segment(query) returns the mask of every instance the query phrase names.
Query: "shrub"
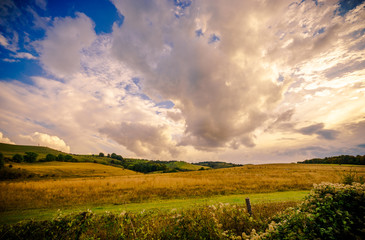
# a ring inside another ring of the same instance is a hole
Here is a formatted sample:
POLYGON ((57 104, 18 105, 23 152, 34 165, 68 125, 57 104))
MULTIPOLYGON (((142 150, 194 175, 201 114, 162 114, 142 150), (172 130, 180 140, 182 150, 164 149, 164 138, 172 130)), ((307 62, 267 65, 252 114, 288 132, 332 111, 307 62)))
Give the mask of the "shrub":
POLYGON ((52 154, 47 154, 46 156, 46 160, 47 162, 54 161, 56 160, 56 156, 52 154))
POLYGON ((274 218, 268 229, 263 233, 257 235, 254 230, 249 237, 259 239, 365 239, 365 184, 355 183, 353 185, 335 184, 326 183, 324 184, 316 185, 314 189, 301 205, 296 208, 289 209, 283 214, 274 218))
POLYGON ((12 161, 19 163, 23 161, 23 156, 19 154, 15 154, 14 156, 13 154, 12 161))
POLYGON ((350 184, 350 185, 354 183, 355 182, 359 182, 363 184, 364 183, 364 179, 363 176, 358 176, 357 172, 352 170, 352 168, 350 171, 343 174, 342 177, 342 183, 345 184, 350 184))
POLYGON ((4 157, 3 153, 0 153, 0 169, 4 168, 5 164, 4 157))
POLYGON ((59 161, 63 162, 65 160, 64 155, 60 154, 58 155, 56 160, 59 161))
POLYGON ((33 163, 34 162, 37 160, 38 154, 33 152, 25 152, 24 158, 23 156, 25 162, 33 163))

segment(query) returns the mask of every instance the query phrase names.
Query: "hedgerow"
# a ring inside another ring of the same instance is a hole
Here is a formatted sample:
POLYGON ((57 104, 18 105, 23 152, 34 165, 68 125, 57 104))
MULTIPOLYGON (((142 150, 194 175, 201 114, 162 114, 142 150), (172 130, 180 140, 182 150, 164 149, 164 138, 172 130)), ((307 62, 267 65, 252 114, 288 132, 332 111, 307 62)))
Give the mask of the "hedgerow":
POLYGON ((243 234, 244 239, 365 239, 365 184, 355 183, 351 185, 326 183, 315 185, 315 186, 305 201, 295 208, 289 208, 283 213, 273 218, 265 232, 258 234, 254 229, 250 235, 243 234))

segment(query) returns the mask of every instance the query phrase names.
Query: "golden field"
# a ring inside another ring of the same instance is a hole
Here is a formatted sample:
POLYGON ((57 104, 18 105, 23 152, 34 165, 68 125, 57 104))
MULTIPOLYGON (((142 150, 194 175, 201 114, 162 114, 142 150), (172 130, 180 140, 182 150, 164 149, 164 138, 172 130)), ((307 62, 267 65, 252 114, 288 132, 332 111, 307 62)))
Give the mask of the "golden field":
POLYGON ((24 169, 32 173, 34 173, 40 176, 67 178, 90 177, 99 177, 116 176, 120 176, 141 174, 130 170, 112 166, 100 164, 85 162, 60 162, 54 161, 52 162, 47 162, 25 163, 12 163, 13 168, 17 168, 24 169))
POLYGON ((159 199, 186 198, 206 196, 251 193, 258 193, 294 190, 307 190, 312 188, 314 183, 329 182, 340 182, 343 175, 352 171, 356 171, 358 176, 365 176, 365 166, 287 164, 272 164, 268 165, 249 165, 241 167, 225 169, 188 172, 156 174, 137 174, 121 176, 105 177, 72 178, 33 180, 18 182, 6 181, 0 183, 0 211, 40 208, 53 208, 82 205, 115 204, 148 201, 159 199))

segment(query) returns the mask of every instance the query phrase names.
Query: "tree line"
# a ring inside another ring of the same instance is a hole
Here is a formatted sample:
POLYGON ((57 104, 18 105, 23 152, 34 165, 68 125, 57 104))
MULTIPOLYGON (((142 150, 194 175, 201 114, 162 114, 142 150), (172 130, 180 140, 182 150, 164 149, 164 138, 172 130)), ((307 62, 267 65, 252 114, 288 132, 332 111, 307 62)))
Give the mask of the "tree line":
POLYGON ((348 155, 342 155, 340 156, 329 157, 321 158, 315 158, 303 161, 297 163, 308 164, 342 164, 361 165, 365 165, 365 155, 361 156, 361 155, 354 156, 348 155))

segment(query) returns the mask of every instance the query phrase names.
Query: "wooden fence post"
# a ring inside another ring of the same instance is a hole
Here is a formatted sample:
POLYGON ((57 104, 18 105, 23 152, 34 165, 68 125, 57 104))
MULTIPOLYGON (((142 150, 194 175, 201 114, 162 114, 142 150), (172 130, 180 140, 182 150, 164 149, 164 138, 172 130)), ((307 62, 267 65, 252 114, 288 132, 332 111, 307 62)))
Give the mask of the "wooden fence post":
POLYGON ((252 212, 250 200, 249 198, 244 199, 246 200, 246 202, 247 210, 251 217, 252 213, 252 212))

